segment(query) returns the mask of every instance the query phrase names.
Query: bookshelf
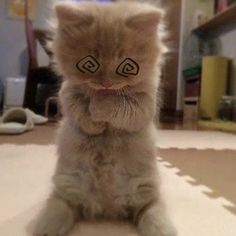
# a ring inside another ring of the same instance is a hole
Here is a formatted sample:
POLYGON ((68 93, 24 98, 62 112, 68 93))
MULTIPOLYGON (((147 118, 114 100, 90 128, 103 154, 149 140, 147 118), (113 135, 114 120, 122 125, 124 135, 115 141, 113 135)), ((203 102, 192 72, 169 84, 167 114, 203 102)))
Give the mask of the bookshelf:
POLYGON ((207 32, 215 30, 223 26, 225 26, 233 22, 236 22, 236 2, 229 7, 229 8, 222 12, 217 14, 211 19, 205 23, 194 29, 193 28, 193 33, 199 34, 209 33, 207 32))

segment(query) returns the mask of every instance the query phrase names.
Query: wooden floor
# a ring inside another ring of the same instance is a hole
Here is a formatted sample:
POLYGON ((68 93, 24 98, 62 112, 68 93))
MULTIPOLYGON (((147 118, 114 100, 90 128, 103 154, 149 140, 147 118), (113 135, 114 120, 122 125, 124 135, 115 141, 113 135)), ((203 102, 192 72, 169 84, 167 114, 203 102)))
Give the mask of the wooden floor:
POLYGON ((54 144, 55 140, 56 133, 58 125, 58 123, 49 123, 45 125, 35 126, 33 130, 19 135, 0 135, 0 144, 12 144, 25 145, 30 144, 43 145, 54 144))
MULTIPOLYGON (((39 126, 35 126, 33 130, 23 134, 19 135, 0 135, 0 144, 15 144, 24 145, 31 144, 44 145, 53 144, 55 143, 55 139, 56 133, 59 123, 57 123, 49 122, 48 124, 39 126)), ((196 130, 198 125, 189 123, 185 124, 179 123, 162 123, 158 125, 159 130, 160 129, 177 130, 196 130)))

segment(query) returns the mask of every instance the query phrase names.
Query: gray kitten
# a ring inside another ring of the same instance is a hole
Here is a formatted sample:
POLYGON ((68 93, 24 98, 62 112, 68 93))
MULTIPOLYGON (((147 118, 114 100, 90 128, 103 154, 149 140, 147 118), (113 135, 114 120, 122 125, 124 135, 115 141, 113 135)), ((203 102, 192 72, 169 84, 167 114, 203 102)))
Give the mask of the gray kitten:
POLYGON ((58 136, 58 161, 54 179, 54 189, 38 219, 35 230, 35 234, 41 236, 63 236, 81 219, 89 220, 103 218, 118 220, 128 220, 137 226, 142 236, 173 236, 177 234, 168 220, 159 193, 158 172, 156 164, 156 152, 154 134, 155 130, 153 122, 156 110, 156 92, 158 87, 160 62, 165 48, 162 42, 162 36, 159 29, 162 16, 162 11, 150 5, 142 3, 121 3, 103 4, 90 3, 70 4, 58 4, 55 9, 58 20, 58 25, 53 45, 57 70, 65 79, 60 92, 60 96, 64 117, 58 136))

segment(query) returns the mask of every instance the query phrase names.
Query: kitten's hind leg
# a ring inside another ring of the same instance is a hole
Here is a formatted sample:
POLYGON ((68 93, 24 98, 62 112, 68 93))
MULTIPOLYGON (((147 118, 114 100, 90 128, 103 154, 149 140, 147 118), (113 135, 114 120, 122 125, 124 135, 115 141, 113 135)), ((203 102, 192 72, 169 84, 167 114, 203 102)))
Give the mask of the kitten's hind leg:
POLYGON ((48 200, 46 206, 42 211, 36 221, 33 234, 35 236, 64 236, 73 226, 76 220, 76 214, 75 209, 74 209, 65 201, 61 198, 57 196, 51 196, 48 200))
POLYGON ((174 227, 168 218, 165 211, 164 206, 160 203, 156 203, 154 204, 144 208, 145 209, 141 210, 137 224, 139 230, 142 235, 143 236, 174 236, 178 235, 174 227))

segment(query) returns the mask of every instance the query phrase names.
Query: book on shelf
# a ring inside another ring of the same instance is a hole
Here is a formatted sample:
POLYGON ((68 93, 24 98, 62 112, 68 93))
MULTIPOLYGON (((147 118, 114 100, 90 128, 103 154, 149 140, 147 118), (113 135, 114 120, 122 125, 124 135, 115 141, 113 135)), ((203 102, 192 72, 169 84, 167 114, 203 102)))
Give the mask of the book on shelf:
POLYGON ((201 66, 194 66, 189 68, 188 68, 184 70, 183 71, 183 75, 185 79, 198 77, 201 76, 201 66))

